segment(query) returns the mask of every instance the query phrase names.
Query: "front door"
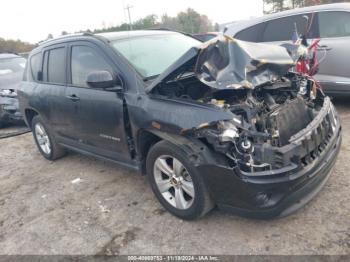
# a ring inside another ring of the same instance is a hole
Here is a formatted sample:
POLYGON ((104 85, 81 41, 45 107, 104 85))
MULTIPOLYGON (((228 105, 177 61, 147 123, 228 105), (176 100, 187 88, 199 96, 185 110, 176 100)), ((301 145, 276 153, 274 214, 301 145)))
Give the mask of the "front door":
POLYGON ((350 54, 349 50, 350 42, 350 13, 343 11, 329 11, 318 13, 318 22, 320 38, 320 48, 318 52, 318 58, 320 61, 319 71, 316 77, 326 89, 329 92, 342 92, 345 87, 349 90, 350 82, 350 66, 349 68, 350 54))
POLYGON ((265 22, 265 27, 261 34, 261 41, 266 43, 270 43, 276 45, 281 45, 287 43, 291 44, 295 34, 295 30, 297 30, 298 35, 307 35, 308 42, 311 43, 312 39, 316 38, 318 33, 317 30, 316 13, 301 13, 303 14, 294 15, 276 19, 270 20, 272 21, 265 22))
POLYGON ((86 84, 87 77, 90 72, 103 70, 108 71, 114 74, 115 70, 110 60, 99 47, 87 42, 80 42, 70 45, 69 66, 69 83, 65 92, 66 98, 69 102, 70 117, 74 135, 73 137, 74 143, 84 150, 113 159, 118 160, 126 161, 130 159, 124 127, 123 112, 123 94, 102 89, 92 88, 86 84))

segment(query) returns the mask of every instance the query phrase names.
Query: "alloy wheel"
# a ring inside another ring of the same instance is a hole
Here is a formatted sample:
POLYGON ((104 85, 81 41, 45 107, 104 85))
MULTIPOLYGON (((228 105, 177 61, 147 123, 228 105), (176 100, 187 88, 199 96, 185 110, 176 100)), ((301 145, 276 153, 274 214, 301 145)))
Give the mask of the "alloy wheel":
POLYGON ((191 177, 189 173, 183 164, 177 159, 171 156, 167 155, 162 155, 157 158, 154 164, 154 174, 155 182, 159 191, 165 200, 174 207, 181 210, 188 209, 192 204, 195 196, 194 185, 191 177))
POLYGON ((49 155, 51 152, 51 146, 49 138, 47 133, 45 129, 41 123, 36 123, 35 125, 35 129, 34 131, 36 139, 40 147, 45 154, 49 155))

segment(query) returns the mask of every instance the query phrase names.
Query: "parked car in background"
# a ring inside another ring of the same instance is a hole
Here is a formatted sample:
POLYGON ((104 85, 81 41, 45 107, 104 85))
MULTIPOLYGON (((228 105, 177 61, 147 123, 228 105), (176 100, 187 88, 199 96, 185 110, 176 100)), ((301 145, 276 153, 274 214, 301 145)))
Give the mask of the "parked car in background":
POLYGON ((204 215, 215 206, 243 215, 265 218, 287 215, 304 205, 322 188, 330 175, 341 145, 341 128, 339 119, 329 97, 324 96, 312 80, 289 71, 295 64, 284 47, 239 41, 220 34, 215 40, 203 44, 192 37, 176 32, 155 30, 105 33, 96 35, 84 34, 66 36, 44 42, 31 52, 28 64, 19 93, 20 108, 27 124, 31 128, 37 148, 46 159, 53 160, 63 156, 69 149, 118 163, 147 175, 152 189, 159 201, 169 212, 183 219, 194 219, 204 215))
POLYGON ((237 39, 246 41, 271 43, 279 45, 288 42, 290 43, 296 26, 300 34, 306 32, 307 41, 317 38, 321 39, 318 51, 318 60, 321 62, 318 73, 315 77, 319 81, 325 92, 332 94, 350 94, 350 54, 349 50, 350 42, 350 3, 341 3, 339 4, 329 4, 289 10, 234 24, 226 29, 224 33, 237 39))
POLYGON ((208 33, 203 33, 193 34, 192 36, 198 40, 202 42, 205 42, 210 40, 216 37, 220 34, 222 33, 219 32, 206 32, 208 33))
POLYGON ((16 122, 22 120, 22 116, 19 110, 17 95, 17 91, 18 87, 21 82, 23 77, 23 73, 26 63, 26 59, 22 57, 15 54, 0 54, 0 127, 7 124, 12 122, 16 122))

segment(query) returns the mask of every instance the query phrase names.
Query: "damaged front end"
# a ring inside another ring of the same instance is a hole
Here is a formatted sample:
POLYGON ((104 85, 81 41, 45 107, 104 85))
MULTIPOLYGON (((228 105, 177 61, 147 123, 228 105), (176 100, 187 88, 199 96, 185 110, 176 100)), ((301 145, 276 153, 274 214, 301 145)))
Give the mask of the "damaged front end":
POLYGON ((202 139, 216 151, 226 155, 230 160, 230 166, 237 168, 238 173, 253 178, 277 174, 282 180, 282 173, 299 169, 313 162, 322 153, 330 139, 335 135, 339 136, 339 120, 329 98, 310 100, 306 100, 301 95, 293 94, 290 90, 280 91, 275 94, 260 90, 258 98, 256 92, 249 91, 242 101, 228 107, 236 116, 232 121, 220 121, 209 127, 198 129, 193 133, 197 138, 202 139))
MULTIPOLYGON (((182 131, 183 135, 197 138, 205 144, 215 153, 225 157, 226 165, 221 163, 214 167, 206 164, 199 167, 208 183, 219 205, 251 210, 264 208, 269 209, 281 202, 287 203, 288 195, 306 185, 311 178, 321 173, 314 183, 313 189, 324 180, 333 165, 339 150, 341 140, 339 119, 329 97, 325 97, 322 91, 316 87, 315 81, 307 76, 289 71, 295 64, 284 48, 276 46, 243 42, 225 36, 221 36, 211 41, 182 61, 181 66, 177 65, 160 78, 149 90, 154 94, 170 97, 174 99, 189 100, 232 113, 231 119, 220 119, 202 124, 182 131), (240 193, 225 192, 218 184, 218 178, 223 184, 236 183, 236 188, 229 187, 227 191, 234 190, 240 193), (241 190, 247 187, 247 183, 251 183, 249 189, 241 190), (224 173, 231 178, 223 179, 224 173), (232 170, 235 175, 232 179, 232 170)), ((275 215, 281 215, 282 207, 272 212, 275 215)))
POLYGON ((195 136, 205 139, 215 150, 224 154, 232 160, 232 166, 238 167, 240 173, 249 176, 269 174, 273 171, 280 174, 289 171, 308 165, 320 155, 327 145, 328 140, 339 131, 339 119, 329 98, 324 96, 322 91, 316 87, 316 83, 306 76, 288 71, 295 64, 284 49, 276 46, 260 45, 238 41, 228 38, 222 40, 213 43, 201 51, 198 58, 195 70, 199 80, 209 86, 216 89, 209 103, 221 106, 232 112, 236 116, 229 122, 220 121, 213 127, 197 131, 195 136))

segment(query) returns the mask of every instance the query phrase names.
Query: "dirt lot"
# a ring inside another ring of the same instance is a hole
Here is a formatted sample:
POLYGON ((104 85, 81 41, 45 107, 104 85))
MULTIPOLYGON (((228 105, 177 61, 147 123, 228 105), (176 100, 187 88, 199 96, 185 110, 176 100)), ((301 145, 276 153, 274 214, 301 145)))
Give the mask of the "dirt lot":
POLYGON ((268 221, 250 220, 227 214, 215 210, 201 220, 193 222, 182 221, 165 212, 155 199, 147 183, 146 178, 110 163, 73 153, 55 162, 49 162, 39 155, 30 133, 0 140, 0 254, 164 254, 350 254, 350 132, 350 104, 349 99, 336 100, 336 106, 341 115, 343 127, 343 142, 341 152, 333 174, 320 194, 309 204, 298 212, 286 218, 268 221), (82 179, 76 183, 70 182, 78 178, 82 179))

